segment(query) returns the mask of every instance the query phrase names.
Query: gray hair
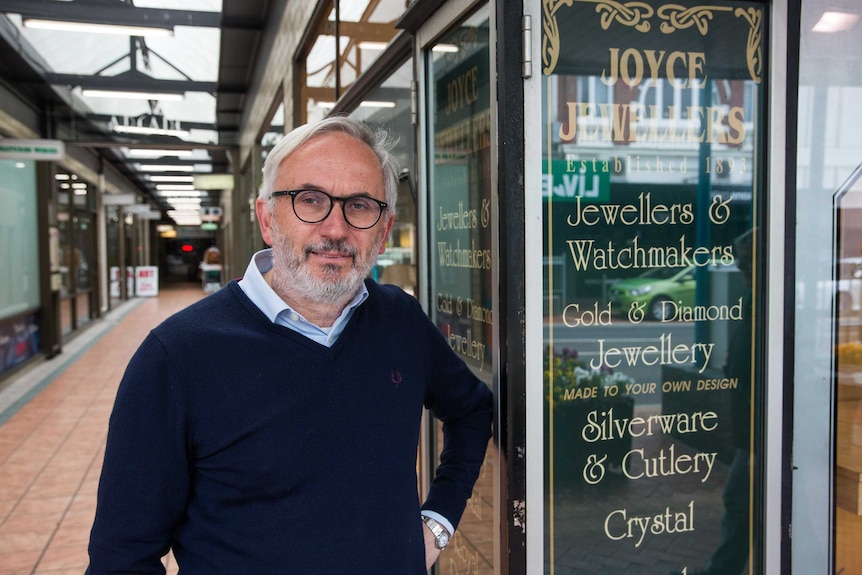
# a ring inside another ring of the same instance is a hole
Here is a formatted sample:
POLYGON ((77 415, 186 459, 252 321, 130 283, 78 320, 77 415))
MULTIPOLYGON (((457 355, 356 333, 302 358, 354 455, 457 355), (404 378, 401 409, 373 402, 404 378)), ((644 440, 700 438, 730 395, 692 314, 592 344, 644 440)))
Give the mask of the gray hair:
POLYGON ((381 128, 373 130, 364 123, 345 116, 334 115, 312 124, 306 124, 293 130, 282 138, 269 153, 263 165, 263 183, 258 197, 271 202, 278 174, 278 169, 283 160, 303 145, 315 137, 330 133, 341 132, 353 137, 367 145, 379 160, 382 171, 387 211, 390 215, 394 215, 397 196, 400 167, 397 160, 390 151, 394 144, 387 131, 381 128))

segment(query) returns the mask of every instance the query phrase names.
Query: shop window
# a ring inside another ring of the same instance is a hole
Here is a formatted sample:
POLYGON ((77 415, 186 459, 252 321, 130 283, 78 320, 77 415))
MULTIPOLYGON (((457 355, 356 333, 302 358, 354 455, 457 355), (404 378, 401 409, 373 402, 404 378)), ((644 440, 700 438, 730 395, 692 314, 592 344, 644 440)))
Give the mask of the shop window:
POLYGON ((39 270, 37 221, 36 166, 35 161, 0 160, 0 376, 21 364, 38 352, 40 344, 39 321, 36 311, 40 303, 39 296, 40 275, 39 270))
POLYGON ((375 128, 380 127, 390 132, 397 142, 392 151, 398 160, 402 170, 398 194, 396 218, 384 253, 379 258, 375 274, 379 282, 397 284, 411 294, 416 294, 417 284, 417 230, 416 190, 414 169, 415 161, 415 152, 410 100, 411 96, 410 85, 412 78, 412 60, 408 60, 376 88, 367 94, 350 115, 375 128))
POLYGON ((542 194, 527 195, 528 208, 542 217, 543 278, 528 251, 528 279, 542 284, 542 361, 529 366, 528 391, 535 416, 526 426, 542 449, 543 469, 528 468, 528 482, 543 492, 543 519, 530 527, 543 532, 543 544, 529 558, 528 572, 636 572, 640 575, 761 572, 764 474, 762 450, 765 421, 764 330, 766 250, 764 208, 769 200, 763 165, 768 73, 762 69, 764 6, 744 1, 694 8, 705 19, 703 28, 678 26, 674 18, 684 7, 644 1, 638 22, 614 20, 604 27, 593 7, 577 1, 543 16, 542 108, 524 121, 539 120, 537 139, 527 142, 526 159, 541 162, 542 194), (652 58, 665 58, 673 49, 689 56, 684 77, 680 67, 645 65, 652 58), (652 526, 636 533, 626 529, 646 518, 652 526), (585 88, 572 89, 577 78, 585 88))
POLYGON ((96 283, 96 240, 94 223, 95 219, 92 210, 95 189, 93 185, 80 179, 77 175, 60 172, 55 175, 55 186, 57 210, 55 222, 58 234, 59 253, 60 290, 61 302, 60 307, 61 331, 64 335, 72 332, 90 321, 96 315, 95 294, 94 287, 96 283))
MULTIPOLYGON (((430 318, 450 342, 458 342, 453 348, 480 379, 490 386, 495 368, 494 324, 499 310, 495 309, 493 280, 497 259, 493 227, 496 218, 491 174, 493 169, 492 142, 492 88, 495 76, 492 66, 490 10, 485 6, 442 36, 425 54, 427 69, 427 138, 425 156, 428 212, 429 278, 430 318)), ((497 451, 491 447, 487 452, 480 474, 454 537, 438 566, 440 575, 464 574, 489 575, 499 572, 492 546, 499 533, 495 531, 494 479, 500 464, 497 451)), ((443 446, 442 422, 436 420, 432 451, 439 456, 443 446)))
POLYGON ((39 281, 37 227, 36 180, 35 162, 24 161, 0 160, 0 239, 0 277, 2 282, 0 290, 0 319, 39 307, 38 290, 39 281))

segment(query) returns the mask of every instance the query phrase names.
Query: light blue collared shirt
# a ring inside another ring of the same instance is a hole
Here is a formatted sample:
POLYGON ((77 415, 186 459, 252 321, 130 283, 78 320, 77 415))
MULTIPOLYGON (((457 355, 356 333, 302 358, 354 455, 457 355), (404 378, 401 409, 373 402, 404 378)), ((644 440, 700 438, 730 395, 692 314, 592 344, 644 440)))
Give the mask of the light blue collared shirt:
POLYGON ((309 321, 285 303, 274 291, 262 276, 272 269, 272 249, 264 249, 254 254, 242 279, 238 282, 240 287, 249 298, 273 323, 287 327, 326 347, 331 347, 345 329, 356 308, 368 298, 368 292, 364 282, 359 292, 348 304, 330 328, 322 328, 309 321))

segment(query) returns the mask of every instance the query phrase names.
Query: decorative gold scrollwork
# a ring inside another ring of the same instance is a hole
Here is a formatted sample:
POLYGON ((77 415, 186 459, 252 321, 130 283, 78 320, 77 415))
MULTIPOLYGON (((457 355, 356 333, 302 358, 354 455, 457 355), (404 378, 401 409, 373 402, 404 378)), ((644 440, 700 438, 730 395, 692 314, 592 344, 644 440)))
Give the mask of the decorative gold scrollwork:
POLYGON ((560 49, 560 45, 559 28, 556 19, 556 13, 563 5, 572 6, 573 0, 543 0, 542 4, 543 16, 543 21, 542 58, 544 66, 544 75, 550 75, 555 68, 559 57, 560 49))
POLYGON ((762 66, 762 45, 761 26, 762 12, 752 7, 747 10, 740 8, 735 11, 735 16, 743 18, 750 23, 750 27, 746 50, 747 63, 750 75, 753 81, 758 84, 761 82, 762 66))
POLYGON ((658 17, 665 21, 660 25, 661 31, 666 34, 696 26, 701 35, 705 35, 708 33, 709 23, 714 17, 713 11, 731 11, 732 7, 716 6, 698 6, 690 8, 686 8, 678 5, 669 4, 661 6, 658 10, 658 17))
POLYGON ((542 55, 545 75, 551 74, 556 66, 559 56, 560 45, 559 28, 556 19, 556 13, 563 5, 572 6, 574 1, 591 3, 596 4, 595 12, 600 14, 600 24, 606 31, 615 21, 623 25, 633 27, 642 32, 648 31, 651 25, 648 20, 654 13, 653 8, 646 3, 637 1, 624 3, 613 0, 543 0, 543 29, 545 33, 543 40, 542 55))
POLYGON ((601 18, 600 22, 603 29, 607 30, 614 21, 626 26, 632 27, 642 32, 646 32, 650 30, 651 25, 648 19, 653 15, 654 11, 650 5, 642 2, 634 2, 622 3, 611 0, 578 0, 584 2, 596 2, 596 12, 601 14, 601 18))

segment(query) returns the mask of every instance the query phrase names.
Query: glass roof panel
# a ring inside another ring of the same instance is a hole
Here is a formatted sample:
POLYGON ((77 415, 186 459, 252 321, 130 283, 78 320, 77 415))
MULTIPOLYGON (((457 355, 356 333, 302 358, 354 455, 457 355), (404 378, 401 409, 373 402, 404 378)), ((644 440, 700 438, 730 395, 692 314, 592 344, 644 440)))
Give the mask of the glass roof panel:
MULTIPOLYGON (((124 34, 37 29, 25 26, 20 14, 8 13, 7 18, 16 28, 23 43, 28 44, 40 62, 34 64, 46 74, 70 75, 74 78, 53 78, 52 82, 64 81, 75 101, 74 107, 107 133, 113 132, 124 141, 138 141, 141 146, 119 144, 115 149, 132 171, 175 175, 180 161, 188 167, 186 172, 205 173, 212 171, 210 151, 203 149, 184 150, 182 156, 172 149, 155 152, 156 142, 175 144, 217 144, 219 134, 214 130, 216 119, 216 93, 188 89, 182 99, 175 101, 163 98, 131 99, 116 97, 103 98, 85 95, 86 78, 123 76, 131 80, 150 77, 156 80, 182 81, 208 83, 203 88, 214 88, 219 80, 220 29, 197 26, 175 26, 172 34, 164 36, 130 36, 128 32, 124 34), (162 133, 146 132, 156 126, 162 133)), ((126 4, 139 8, 221 13, 223 0, 128 0, 126 4)), ((63 15, 71 3, 57 0, 57 15, 63 15)), ((100 4, 81 1, 74 8, 88 4, 95 13, 100 4)), ((203 192, 198 192, 198 199, 218 201, 203 192)), ((127 81, 125 88, 130 89, 135 85, 127 81)))
MULTIPOLYGON (((137 46, 134 50, 134 61, 139 72, 157 79, 203 82, 216 82, 218 78, 220 30, 216 28, 176 26, 172 36, 158 37, 147 37, 142 40, 134 40, 128 36, 67 31, 42 30, 24 27, 20 16, 13 14, 9 17, 21 34, 51 68, 47 71, 60 74, 114 76, 132 70, 132 45, 137 46), (146 54, 141 48, 141 44, 146 47, 146 54)), ((182 101, 159 101, 160 110, 169 120, 213 124, 215 120, 215 95, 188 91, 182 101)), ((129 116, 153 113, 147 100, 90 97, 82 95, 79 88, 74 91, 92 113, 129 116)), ((221 10, 221 0, 135 0, 134 7, 217 12, 221 10)), ((196 137, 191 141, 206 142, 216 141, 215 132, 196 130, 196 137)))

